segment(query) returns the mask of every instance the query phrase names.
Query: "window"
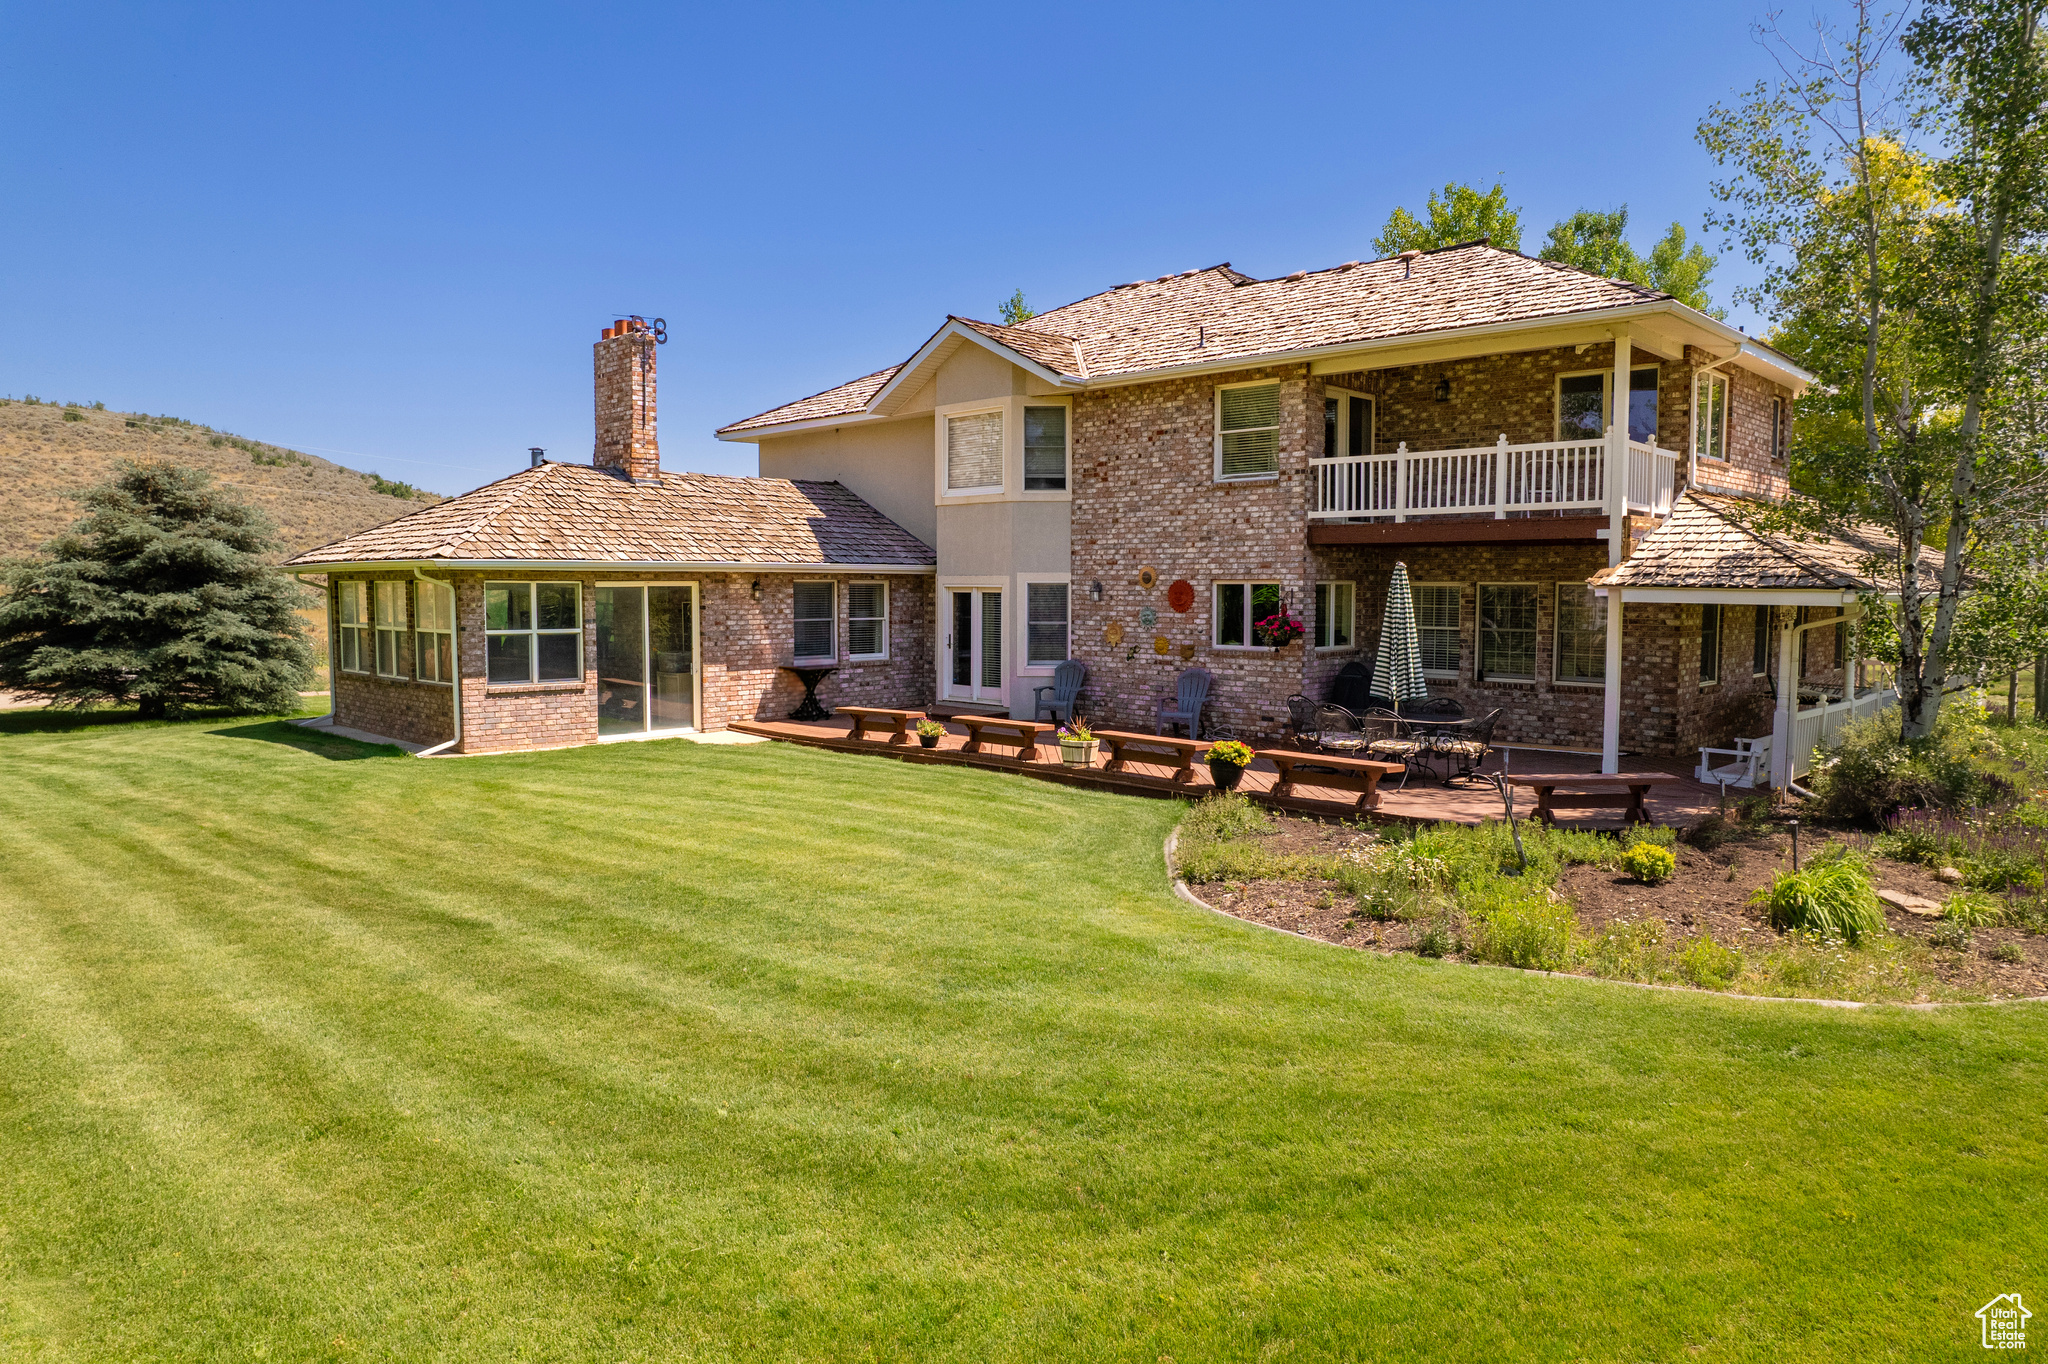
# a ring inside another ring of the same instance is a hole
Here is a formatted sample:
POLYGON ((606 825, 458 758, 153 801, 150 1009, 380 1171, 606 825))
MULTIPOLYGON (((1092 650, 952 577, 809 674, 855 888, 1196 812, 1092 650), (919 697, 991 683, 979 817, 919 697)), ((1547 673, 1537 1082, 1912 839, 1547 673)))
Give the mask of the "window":
POLYGON ((1702 605, 1701 620, 1701 650, 1699 664, 1700 683, 1704 685, 1718 682, 1720 673, 1722 626, 1722 607, 1717 604, 1702 605))
POLYGON ((1271 616, 1281 610, 1281 595, 1278 583, 1237 583, 1216 583, 1215 643, 1222 647, 1253 647, 1255 622, 1271 616))
POLYGON ((1314 637, 1316 648, 1323 649, 1350 648, 1353 642, 1355 587, 1352 582, 1323 582, 1316 585, 1314 637))
POLYGON ((415 656, 417 677, 422 681, 449 682, 454 680, 453 653, 454 607, 452 586, 430 581, 421 581, 416 584, 415 656))
POLYGON ((1456 677, 1461 663, 1462 633, 1460 620, 1461 590, 1457 585, 1424 585, 1411 588, 1414 600, 1423 671, 1427 674, 1456 677))
POLYGON ((1790 404, 1782 397, 1774 397, 1772 401, 1772 460, 1782 463, 1788 460, 1790 425, 1790 404))
POLYGON ((1771 607, 1760 605, 1753 608, 1752 676, 1763 676, 1769 671, 1771 607))
MULTIPOLYGON (((878 582, 848 584, 849 633, 847 654, 851 660, 870 661, 886 659, 888 655, 888 592, 886 584, 878 582)), ((829 599, 826 603, 826 613, 830 613, 829 599)))
POLYGON ((583 679, 579 584, 572 582, 486 582, 484 586, 488 682, 496 683, 579 680, 583 679))
POLYGON ((338 615, 340 667, 345 671, 364 672, 369 670, 372 654, 369 623, 370 618, 366 603, 367 584, 361 581, 341 581, 338 585, 338 615))
POLYGON ((1696 386, 1694 418, 1694 453, 1701 458, 1723 460, 1727 459, 1726 436, 1728 409, 1728 380, 1724 375, 1699 375, 1696 386))
POLYGON ((794 585, 794 620, 793 651, 795 662, 836 660, 834 583, 826 582, 799 582, 794 585))
POLYGON ((1333 389, 1326 392, 1324 408, 1324 430, 1323 453, 1325 457, 1365 456, 1372 453, 1374 406, 1371 398, 1333 389))
POLYGON ((1277 472, 1277 446, 1279 415, 1279 383, 1225 386, 1217 390, 1216 476, 1220 479, 1256 477, 1277 472))
POLYGON ((1537 589, 1535 585, 1481 585, 1478 590, 1479 624, 1479 674, 1482 679, 1533 681, 1536 650, 1537 589))
MULTIPOLYGON (((1557 395, 1557 439, 1564 441, 1596 440, 1605 436, 1607 398, 1612 379, 1611 372, 1601 371, 1559 376, 1557 395)), ((1630 369, 1628 413, 1629 440, 1648 444, 1656 435, 1660 370, 1655 365, 1630 369)))
POLYGON ((1069 589, 1066 583, 1030 583, 1026 585, 1027 619, 1026 666, 1053 666, 1069 657, 1069 589))
POLYGON ((949 491, 977 491, 1000 490, 1003 483, 1003 414, 1000 410, 946 417, 947 487, 949 491))
POLYGON ((379 676, 395 678, 401 676, 400 661, 400 643, 407 624, 406 597, 406 581, 379 580, 372 584, 372 593, 375 634, 375 671, 379 676))
POLYGON ((1605 683, 1607 603, 1594 595, 1593 589, 1582 583, 1559 583, 1557 587, 1556 656, 1554 678, 1556 682, 1605 683))
POLYGON ((1024 411, 1024 486, 1027 491, 1063 490, 1067 488, 1068 446, 1068 409, 1063 405, 1053 406, 1025 406, 1024 411))

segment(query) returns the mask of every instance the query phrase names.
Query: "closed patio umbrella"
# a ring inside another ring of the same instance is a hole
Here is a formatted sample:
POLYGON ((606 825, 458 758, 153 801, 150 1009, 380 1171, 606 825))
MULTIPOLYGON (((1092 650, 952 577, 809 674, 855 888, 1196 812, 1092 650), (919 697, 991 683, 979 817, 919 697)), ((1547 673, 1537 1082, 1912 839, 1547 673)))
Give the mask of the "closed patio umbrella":
POLYGON ((1390 709, 1398 709, 1402 704, 1427 700, 1428 690, 1421 669, 1420 649, 1411 588, 1405 563, 1396 562, 1389 584, 1372 685, 1373 695, 1390 699, 1390 709))

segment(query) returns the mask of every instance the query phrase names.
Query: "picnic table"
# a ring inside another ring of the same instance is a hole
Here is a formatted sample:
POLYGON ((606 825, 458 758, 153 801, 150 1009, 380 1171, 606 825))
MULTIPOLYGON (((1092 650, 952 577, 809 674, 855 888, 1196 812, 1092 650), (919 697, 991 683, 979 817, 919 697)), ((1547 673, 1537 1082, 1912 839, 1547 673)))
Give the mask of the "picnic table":
POLYGON ((1644 800, 1651 787, 1667 784, 1685 784, 1688 779, 1661 772, 1604 774, 1574 773, 1526 773, 1504 774, 1504 780, 1512 785, 1534 789, 1538 800, 1531 817, 1554 825, 1556 810, 1623 809, 1626 823, 1648 823, 1650 818, 1644 800))

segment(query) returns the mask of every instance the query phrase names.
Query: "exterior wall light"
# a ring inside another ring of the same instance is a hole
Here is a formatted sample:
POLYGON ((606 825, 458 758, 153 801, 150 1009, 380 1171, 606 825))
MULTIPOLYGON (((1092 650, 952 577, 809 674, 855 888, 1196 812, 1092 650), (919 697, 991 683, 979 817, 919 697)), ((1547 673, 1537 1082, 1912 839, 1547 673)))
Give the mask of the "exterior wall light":
POLYGON ((1104 599, 1104 590, 1102 581, 1096 580, 1091 583, 1089 590, 1089 596, 1091 601, 1099 603, 1104 599))
POLYGON ((1435 388, 1435 400, 1440 403, 1449 401, 1451 393, 1451 384, 1448 378, 1440 380, 1435 388))
POLYGON ((760 602, 762 593, 760 580, 756 579, 751 582, 750 591, 750 595, 755 602, 760 602))

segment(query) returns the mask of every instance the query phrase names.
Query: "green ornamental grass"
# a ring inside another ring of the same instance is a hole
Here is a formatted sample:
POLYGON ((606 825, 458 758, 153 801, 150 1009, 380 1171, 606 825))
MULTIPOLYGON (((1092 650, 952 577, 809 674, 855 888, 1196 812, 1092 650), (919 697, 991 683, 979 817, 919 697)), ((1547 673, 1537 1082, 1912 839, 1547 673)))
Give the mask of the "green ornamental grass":
POLYGON ((1755 892, 1750 903, 1768 906, 1771 925, 1779 929, 1816 932, 1857 944, 1864 936, 1882 933, 1886 927, 1882 911, 1862 858, 1846 854, 1824 859, 1817 857, 1802 870, 1776 872, 1772 884, 1755 892))

